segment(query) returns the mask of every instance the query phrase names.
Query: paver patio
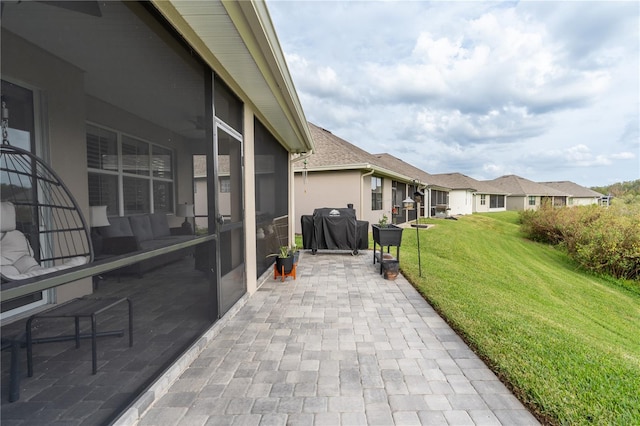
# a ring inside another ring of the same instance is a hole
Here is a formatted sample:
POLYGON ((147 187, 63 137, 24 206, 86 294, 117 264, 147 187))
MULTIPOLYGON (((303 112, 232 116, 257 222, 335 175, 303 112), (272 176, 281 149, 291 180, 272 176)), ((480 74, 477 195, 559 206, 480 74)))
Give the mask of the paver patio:
POLYGON ((297 280, 287 279, 284 283, 270 279, 231 317, 227 320, 183 372, 139 419, 139 425, 361 425, 482 424, 528 425, 539 423, 401 275, 394 281, 385 280, 371 262, 371 251, 364 251, 355 256, 341 252, 320 252, 316 255, 303 253, 299 263, 297 280))

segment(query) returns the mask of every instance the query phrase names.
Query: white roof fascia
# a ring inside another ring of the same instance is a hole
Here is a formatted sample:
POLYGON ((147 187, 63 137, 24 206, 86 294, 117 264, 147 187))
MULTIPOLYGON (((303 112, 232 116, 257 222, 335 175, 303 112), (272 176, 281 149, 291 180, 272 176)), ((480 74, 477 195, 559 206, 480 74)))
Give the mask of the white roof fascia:
POLYGON ((301 169, 299 168, 295 169, 295 173, 310 172, 324 172, 333 171, 356 170, 372 170, 376 173, 399 180, 411 183, 414 179, 375 165, 368 163, 353 163, 355 164, 333 165, 309 167, 305 169, 301 169))

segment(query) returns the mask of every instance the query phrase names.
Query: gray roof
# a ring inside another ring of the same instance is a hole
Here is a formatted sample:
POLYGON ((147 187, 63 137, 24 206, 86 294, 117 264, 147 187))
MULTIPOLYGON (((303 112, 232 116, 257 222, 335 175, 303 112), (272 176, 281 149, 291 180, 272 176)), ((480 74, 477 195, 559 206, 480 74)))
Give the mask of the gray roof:
POLYGON ((459 189, 472 190, 478 193, 485 194, 507 194, 508 192, 486 182, 479 181, 466 175, 459 173, 446 173, 442 174, 438 174, 430 175, 434 183, 454 189, 459 189))
POLYGON ((583 198, 599 198, 605 196, 600 193, 579 185, 573 182, 569 181, 555 181, 553 182, 539 182, 539 183, 557 190, 564 192, 572 197, 583 198))
POLYGON ((294 162, 294 170, 299 172, 306 168, 307 171, 363 170, 364 169, 373 170, 382 175, 391 176, 396 180, 409 183, 417 179, 423 184, 428 184, 429 174, 389 154, 381 154, 373 155, 335 135, 332 132, 308 122, 315 147, 313 154, 302 161, 294 162))
MULTIPOLYGON (((369 165, 376 164, 376 159, 373 155, 342 139, 327 130, 308 122, 310 132, 315 146, 313 154, 306 159, 306 166, 307 170, 320 169, 356 169, 365 168, 369 165)), ((304 162, 300 161, 295 164, 295 170, 302 170, 304 167, 304 162)))
MULTIPOLYGON (((386 168, 394 171, 397 173, 405 175, 411 178, 412 181, 417 180, 420 184, 432 186, 433 185, 438 185, 432 181, 432 175, 388 153, 384 153, 380 154, 374 154, 379 165, 386 168)), ((449 189, 449 187, 445 187, 443 188, 449 189)))
POLYGON ((516 175, 507 175, 488 181, 485 182, 502 190, 513 196, 568 196, 568 194, 548 186, 534 182, 516 175))

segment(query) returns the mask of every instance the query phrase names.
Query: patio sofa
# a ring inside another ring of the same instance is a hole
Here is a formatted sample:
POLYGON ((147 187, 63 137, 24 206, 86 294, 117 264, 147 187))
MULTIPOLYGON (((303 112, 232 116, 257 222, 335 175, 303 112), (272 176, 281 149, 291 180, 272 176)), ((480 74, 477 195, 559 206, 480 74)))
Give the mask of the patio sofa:
MULTIPOLYGON (((156 213, 132 216, 114 217, 109 218, 110 226, 99 228, 100 240, 100 249, 96 251, 96 260, 101 261, 111 257, 139 251, 146 251, 161 248, 194 238, 192 234, 183 228, 169 228, 166 213, 156 213)), ((187 248, 147 259, 119 270, 118 273, 134 273, 140 276, 150 270, 181 259, 192 252, 192 248, 187 248)))

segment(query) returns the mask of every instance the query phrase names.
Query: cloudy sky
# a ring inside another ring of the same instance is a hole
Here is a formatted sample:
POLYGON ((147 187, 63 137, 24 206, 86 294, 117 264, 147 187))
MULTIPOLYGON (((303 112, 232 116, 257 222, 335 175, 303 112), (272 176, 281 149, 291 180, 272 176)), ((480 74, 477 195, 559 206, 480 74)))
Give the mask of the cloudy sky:
POLYGON ((570 180, 588 187, 640 179, 640 2, 618 2, 567 1, 521 2, 395 1, 305 1, 267 0, 268 7, 307 119, 371 153, 388 152, 430 173, 460 172, 482 181, 511 173, 536 181, 570 180))

